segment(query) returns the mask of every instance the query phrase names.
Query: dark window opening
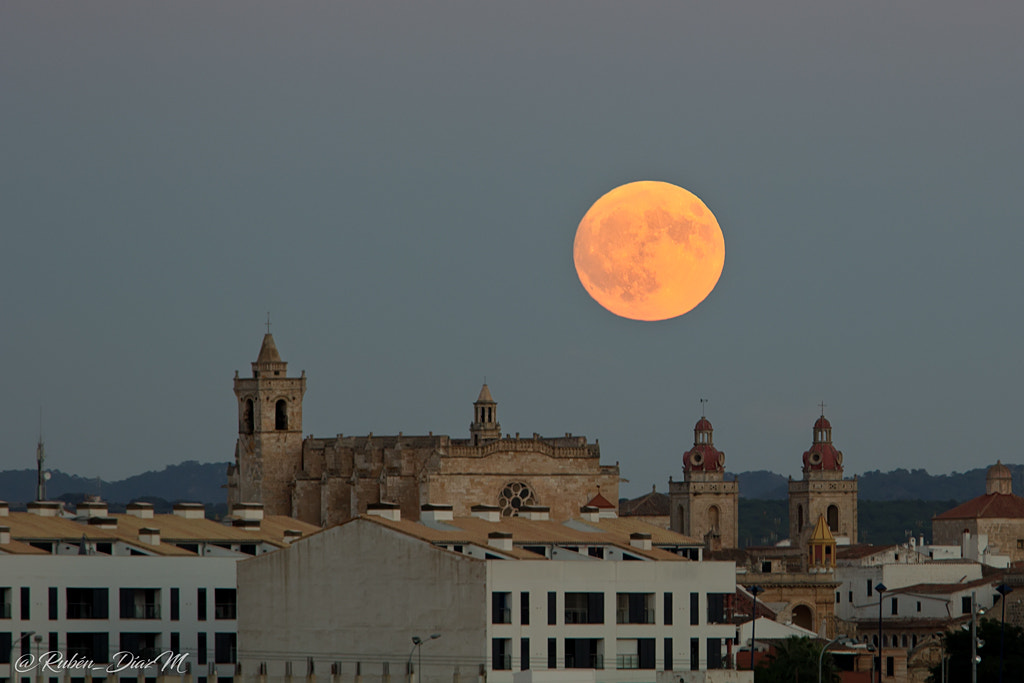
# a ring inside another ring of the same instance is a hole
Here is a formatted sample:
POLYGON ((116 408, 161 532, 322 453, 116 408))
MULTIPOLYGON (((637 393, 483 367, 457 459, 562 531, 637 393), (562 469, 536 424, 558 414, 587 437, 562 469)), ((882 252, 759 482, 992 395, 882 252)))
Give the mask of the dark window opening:
POLYGON ((700 656, 700 644, 698 638, 690 638, 690 669, 694 671, 699 670, 700 656))
POLYGON ((673 593, 664 593, 664 625, 673 625, 673 593))
POLYGON ((530 645, 529 638, 521 638, 520 643, 520 670, 530 670, 530 645))
POLYGON ((243 409, 242 426, 242 432, 245 434, 253 434, 254 430, 254 408, 252 399, 246 399, 243 409))
POLYGON ((722 655, 721 638, 708 638, 706 642, 707 652, 707 669, 711 670, 716 669, 722 669, 724 666, 724 661, 722 655))
POLYGON ((564 647, 565 669, 604 669, 603 656, 600 651, 601 639, 566 638, 564 647))
POLYGON ((129 652, 141 659, 151 659, 156 657, 160 653, 159 642, 160 633, 130 633, 122 632, 120 635, 120 650, 129 652))
POLYGON ((197 619, 204 622, 207 618, 207 592, 205 588, 197 588, 197 619))
POLYGON ((172 621, 176 621, 180 619, 180 588, 170 588, 170 618, 172 621))
POLYGON ((663 669, 666 671, 673 671, 673 638, 664 638, 663 669))
POLYGON ((109 619, 109 588, 66 588, 66 613, 68 619, 109 619))
POLYGON ((838 533, 839 529, 839 511, 837 505, 829 505, 826 513, 828 528, 834 533, 838 533))
POLYGON ((547 644, 548 654, 548 661, 547 668, 552 670, 557 669, 557 640, 554 638, 548 638, 547 644))
POLYGON ((591 592, 593 593, 565 593, 565 624, 604 624, 604 593, 591 592))
POLYGON ((690 592, 690 625, 699 625, 699 593, 695 592, 690 592))
POLYGON ((509 624, 512 622, 511 617, 511 592, 492 592, 492 624, 509 624))
POLYGON ((557 603, 556 592, 548 592, 547 596, 548 610, 548 625, 556 625, 557 621, 557 603))
POLYGON ((275 426, 276 430, 288 430, 287 402, 283 399, 281 399, 276 402, 275 417, 275 426))
POLYGON ((87 633, 78 633, 70 632, 66 634, 67 644, 67 658, 89 659, 101 663, 109 662, 109 634, 105 632, 87 633))
POLYGON ((20 606, 21 619, 26 620, 30 619, 30 604, 31 606, 30 597, 30 587, 21 587, 20 596, 21 597, 20 606))
POLYGON ((237 660, 237 633, 215 633, 215 663, 235 664, 237 660))
POLYGON ((217 588, 215 591, 215 619, 237 619, 236 596, 236 589, 232 588, 217 588))
POLYGON ((654 593, 618 593, 616 597, 616 624, 655 624, 654 593))
POLYGON ((207 634, 204 632, 197 633, 197 665, 206 665, 208 658, 207 634))
POLYGON ((127 588, 120 588, 120 618, 125 619, 160 619, 161 615, 159 589, 127 588))
POLYGON ((56 620, 59 618, 58 589, 57 587, 48 587, 48 613, 49 620, 56 620))
POLYGON ((520 607, 520 621, 521 625, 530 625, 530 613, 529 592, 521 592, 520 607))

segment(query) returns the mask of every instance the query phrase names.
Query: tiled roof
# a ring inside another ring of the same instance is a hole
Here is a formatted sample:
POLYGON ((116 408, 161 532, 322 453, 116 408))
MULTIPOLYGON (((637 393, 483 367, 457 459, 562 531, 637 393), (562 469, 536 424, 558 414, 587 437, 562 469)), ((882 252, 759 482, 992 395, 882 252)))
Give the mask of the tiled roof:
POLYGON ((586 505, 591 506, 601 509, 615 509, 616 506, 606 499, 601 493, 597 493, 586 505))
POLYGON ((1024 519, 1024 499, 1012 494, 988 493, 977 497, 952 509, 938 515, 933 518, 938 520, 953 519, 977 519, 981 518, 1016 519, 1024 519))
POLYGON ((670 513, 669 498, 667 494, 653 491, 632 500, 620 501, 619 512, 620 516, 668 516, 670 513))
POLYGON ((925 595, 931 594, 936 595, 957 593, 966 589, 988 585, 992 585, 998 582, 998 577, 990 576, 967 582, 953 583, 926 583, 916 584, 895 589, 888 592, 893 593, 920 594, 925 595))
POLYGON ((896 547, 895 545, 884 545, 857 544, 848 546, 840 546, 837 550, 837 559, 842 560, 851 560, 862 559, 869 556, 887 551, 896 547))

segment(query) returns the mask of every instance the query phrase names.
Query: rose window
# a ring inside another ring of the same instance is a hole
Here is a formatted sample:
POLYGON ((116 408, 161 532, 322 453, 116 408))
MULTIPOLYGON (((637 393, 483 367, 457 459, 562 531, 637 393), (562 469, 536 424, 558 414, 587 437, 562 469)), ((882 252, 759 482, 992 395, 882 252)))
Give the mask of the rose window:
POLYGON ((518 512, 521 507, 535 504, 535 500, 533 491, 527 484, 520 482, 514 482, 505 485, 500 492, 498 498, 498 504, 501 510, 502 516, 517 516, 518 512))

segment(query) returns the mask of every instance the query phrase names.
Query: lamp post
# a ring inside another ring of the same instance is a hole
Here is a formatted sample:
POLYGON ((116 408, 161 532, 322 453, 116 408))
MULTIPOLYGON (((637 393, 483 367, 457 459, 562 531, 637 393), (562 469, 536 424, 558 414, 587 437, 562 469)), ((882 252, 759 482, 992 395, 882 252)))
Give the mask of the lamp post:
POLYGON ((1005 642, 1005 610, 1006 596, 1013 591, 1013 588, 1004 583, 995 588, 1001 597, 1001 627, 1000 650, 999 683, 1003 683, 1004 654, 1005 642))
POLYGON ((763 592, 763 588, 755 585, 749 588, 749 592, 752 594, 753 598, 752 619, 751 624, 752 630, 749 668, 752 672, 754 669, 754 654, 756 647, 756 611, 757 597, 758 593, 763 592))
POLYGON ((8 658, 10 663, 11 671, 11 679, 12 681, 16 679, 15 672, 15 660, 13 656, 13 652, 16 646, 22 641, 35 635, 36 631, 28 631, 18 638, 13 640, 9 649, 9 654, 8 658))
POLYGON ((828 648, 837 642, 842 641, 844 646, 855 644, 856 641, 846 636, 839 636, 826 644, 819 654, 818 673, 818 683, 822 683, 823 657, 828 648))
POLYGON ((882 619, 883 605, 883 593, 888 589, 883 583, 879 582, 875 588, 879 595, 878 639, 878 656, 877 679, 878 683, 882 683, 883 647, 882 619))
POLYGON ((984 614, 984 610, 979 610, 977 604, 976 591, 971 591, 971 659, 972 683, 977 683, 977 665, 981 659, 977 653, 979 642, 977 636, 977 618, 980 614, 984 614))
MULTIPOLYGON (((417 679, 418 683, 422 683, 422 644, 426 641, 418 636, 413 636, 412 638, 413 648, 411 649, 407 663, 407 671, 411 672, 411 663, 414 652, 415 654, 418 650, 418 666, 417 679)), ((433 633, 425 640, 435 640, 441 637, 441 633, 433 633)))

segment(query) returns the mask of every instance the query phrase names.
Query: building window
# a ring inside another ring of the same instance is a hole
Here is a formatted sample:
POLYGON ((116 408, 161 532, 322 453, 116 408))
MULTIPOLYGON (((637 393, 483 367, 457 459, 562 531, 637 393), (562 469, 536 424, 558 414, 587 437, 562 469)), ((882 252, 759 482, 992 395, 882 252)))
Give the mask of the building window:
POLYGON ((1017 539, 1016 543, 1017 549, 1024 549, 1024 539, 1017 539))
POLYGON ((511 592, 492 592, 492 624, 511 624, 511 592))
POLYGON ((663 669, 666 671, 673 671, 673 638, 664 638, 663 669))
POLYGON ((841 594, 838 590, 835 595, 835 602, 836 604, 840 604, 841 600, 841 594))
POLYGON ((690 625, 699 625, 699 593, 695 592, 690 592, 690 625))
POLYGON ((707 669, 722 669, 724 665, 722 654, 722 649, 721 638, 708 638, 706 642, 707 652, 707 669))
POLYGON ((729 596, 727 594, 707 593, 707 624, 723 624, 728 622, 726 618, 726 601, 729 596))
POLYGON ((529 638, 520 638, 520 670, 530 670, 530 643, 529 638))
POLYGON ((664 611, 664 625, 673 625, 673 594, 668 592, 664 594, 664 603, 663 607, 664 611))
POLYGON ((197 633, 197 665, 206 665, 208 658, 207 634, 204 632, 197 633))
POLYGON ((237 637, 236 633, 215 633, 215 663, 234 664, 237 660, 237 637))
POLYGON ((245 400, 243 410, 242 429, 242 433, 247 434, 253 434, 254 430, 254 421, 253 416, 254 414, 252 398, 245 400))
POLYGON ((565 669, 603 669, 603 643, 602 639, 586 638, 566 638, 565 643, 565 669))
POLYGON ((176 654, 180 652, 180 632, 170 632, 170 650, 176 654))
POLYGON ((838 533, 839 529, 839 511, 837 505, 829 505, 826 513, 828 528, 834 533, 838 533))
POLYGON ((492 638, 492 670, 511 670, 511 648, 510 644, 511 640, 507 638, 492 638))
POLYGON ((48 648, 50 652, 59 650, 59 637, 57 632, 49 632, 48 637, 48 648))
POLYGON ((287 402, 283 399, 279 399, 276 403, 275 412, 275 426, 276 430, 288 430, 287 402))
POLYGON ((894 597, 891 600, 891 615, 898 615, 898 598, 894 597))
POLYGON ((207 592, 205 588, 198 588, 197 593, 197 620, 204 621, 207 619, 207 592))
POLYGON ((921 601, 917 601, 916 606, 916 611, 920 613, 922 610, 922 605, 921 601))
POLYGON ((12 656, 13 634, 9 632, 0 632, 0 664, 10 664, 12 656))
POLYGON ((59 618, 58 589, 57 587, 48 587, 48 613, 49 620, 56 620, 59 618))
POLYGON ((160 602, 159 589, 120 588, 120 617, 124 619, 160 619, 160 602))
POLYGON ((852 591, 848 591, 848 603, 852 604, 853 602, 853 591, 851 590, 852 591))
POLYGON ((105 632, 84 633, 68 632, 66 636, 67 642, 67 650, 66 654, 69 659, 73 657, 82 660, 90 660, 100 663, 110 662, 109 651, 109 634, 105 632))
POLYGON ((176 621, 180 619, 180 592, 179 588, 170 588, 170 618, 172 621, 176 621))
POLYGON ((894 676, 894 657, 886 657, 886 676, 890 677, 894 676))
POLYGON ((530 625, 530 613, 529 592, 521 592, 520 605, 520 621, 521 625, 530 625))
POLYGON ((588 548, 588 556, 593 557, 600 559, 604 559, 604 547, 598 547, 592 546, 588 548))
POLYGON ((616 624, 655 624, 654 593, 617 593, 616 600, 616 624))
POLYGON ((0 587, 0 619, 11 619, 12 591, 10 587, 0 587))
POLYGON ((236 589, 232 588, 217 588, 215 591, 215 619, 228 620, 237 618, 236 597, 236 589))
POLYGON ((621 639, 617 641, 616 669, 655 669, 655 638, 641 638, 639 639, 621 639))
POLYGON ((66 613, 68 619, 109 619, 109 588, 72 588, 68 587, 66 591, 66 613))
POLYGON ((548 638, 547 643, 548 656, 547 659, 547 668, 551 670, 557 669, 557 640, 554 638, 548 638))
POLYGON ((694 671, 699 670, 700 656, 700 644, 698 638, 690 638, 690 669, 694 671))
POLYGON ((962 614, 970 614, 972 610, 972 602, 970 596, 962 596, 961 609, 962 614))
POLYGON ((592 592, 590 593, 565 593, 565 624, 604 624, 604 593, 592 592))
POLYGON ((548 625, 556 625, 557 615, 557 601, 556 592, 548 592, 547 596, 548 610, 548 625))
POLYGON ((26 620, 30 619, 30 587, 21 587, 20 594, 20 611, 22 620, 26 620))

